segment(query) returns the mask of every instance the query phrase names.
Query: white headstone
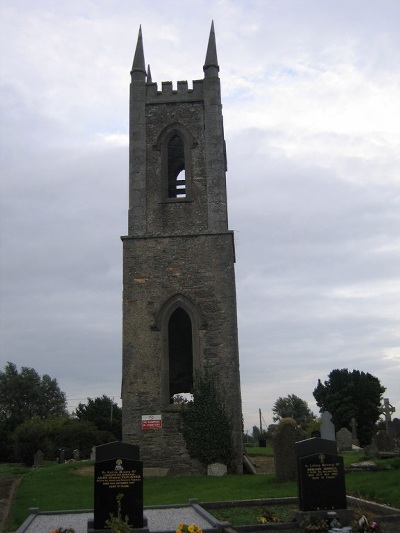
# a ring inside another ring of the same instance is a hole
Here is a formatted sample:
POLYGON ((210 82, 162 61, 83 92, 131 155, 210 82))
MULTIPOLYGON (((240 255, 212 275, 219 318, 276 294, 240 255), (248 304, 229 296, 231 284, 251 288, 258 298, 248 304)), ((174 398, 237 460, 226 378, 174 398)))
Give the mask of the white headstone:
POLYGON ((210 476, 223 476, 227 474, 227 465, 220 463, 213 463, 208 465, 207 470, 207 475, 210 476))
POLYGON ((322 421, 320 429, 321 433, 321 438, 324 439, 329 440, 336 441, 335 431, 335 427, 331 420, 332 416, 328 411, 324 411, 323 413, 322 411, 322 421))

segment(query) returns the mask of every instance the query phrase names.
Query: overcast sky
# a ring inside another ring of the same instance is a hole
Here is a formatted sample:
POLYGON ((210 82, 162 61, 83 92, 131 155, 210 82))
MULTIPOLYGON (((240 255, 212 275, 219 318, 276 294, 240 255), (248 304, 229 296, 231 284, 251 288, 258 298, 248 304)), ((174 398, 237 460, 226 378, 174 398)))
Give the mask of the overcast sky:
POLYGON ((235 231, 239 335, 243 410, 246 431, 257 425, 260 407, 266 424, 272 422, 272 406, 278 397, 295 394, 307 401, 313 412, 319 412, 311 392, 335 368, 359 369, 378 377, 400 418, 400 2, 396 0, 208 0, 0 0, 1 96, 1 369, 9 361, 55 377, 73 409, 79 402, 105 394, 119 400, 121 379, 122 236, 127 233, 128 187, 128 102, 130 71, 140 23, 143 31, 145 59, 150 65, 154 82, 201 79, 211 21, 215 23, 227 146, 229 227, 235 231))

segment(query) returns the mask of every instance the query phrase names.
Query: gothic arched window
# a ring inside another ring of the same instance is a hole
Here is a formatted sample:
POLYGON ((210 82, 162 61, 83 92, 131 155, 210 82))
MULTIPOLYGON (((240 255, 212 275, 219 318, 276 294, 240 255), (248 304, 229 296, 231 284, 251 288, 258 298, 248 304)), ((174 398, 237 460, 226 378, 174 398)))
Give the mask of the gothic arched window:
POLYGON ((170 140, 168 144, 168 198, 185 198, 186 196, 185 163, 185 156, 184 143, 182 139, 179 135, 174 135, 170 140))
POLYGON ((193 350, 192 327, 192 322, 187 312, 179 306, 171 315, 168 324, 168 346, 169 368, 169 389, 170 403, 173 403, 172 398, 175 394, 191 393, 193 389, 193 350))
POLYGON ((157 317, 155 327, 161 334, 162 346, 161 361, 161 403, 164 410, 174 402, 174 395, 179 394, 192 393, 195 377, 200 371, 200 341, 201 331, 205 326, 198 310, 191 300, 180 294, 177 294, 167 300, 161 308, 157 317))
POLYGON ((179 123, 173 123, 164 128, 158 136, 154 149, 161 151, 161 169, 162 201, 191 201, 192 173, 192 151, 197 145, 197 143, 188 129, 183 125, 179 123))

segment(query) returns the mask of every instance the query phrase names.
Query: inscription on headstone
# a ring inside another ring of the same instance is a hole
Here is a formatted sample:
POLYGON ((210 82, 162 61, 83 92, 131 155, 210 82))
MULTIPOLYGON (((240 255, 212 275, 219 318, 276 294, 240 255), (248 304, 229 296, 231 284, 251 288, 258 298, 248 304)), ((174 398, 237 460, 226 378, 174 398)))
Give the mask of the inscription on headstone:
POLYGON ((121 506, 121 516, 123 520, 128 515, 128 522, 132 528, 143 528, 143 464, 139 459, 139 447, 124 443, 116 442, 96 447, 96 457, 94 483, 94 529, 104 529, 106 520, 110 519, 110 514, 117 516, 118 508, 117 497, 122 493, 121 506))
POLYGON ((297 443, 296 448, 298 456, 298 474, 299 506, 301 511, 310 511, 340 509, 346 509, 347 507, 343 462, 343 458, 337 455, 334 450, 335 444, 331 441, 327 441, 323 439, 311 439, 297 443))

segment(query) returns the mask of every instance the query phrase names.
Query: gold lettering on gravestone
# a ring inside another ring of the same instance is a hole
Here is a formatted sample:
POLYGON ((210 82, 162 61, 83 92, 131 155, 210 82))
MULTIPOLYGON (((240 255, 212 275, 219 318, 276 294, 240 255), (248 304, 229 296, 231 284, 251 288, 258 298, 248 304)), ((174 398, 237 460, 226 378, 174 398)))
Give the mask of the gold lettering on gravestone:
POLYGON ((307 475, 310 479, 315 480, 330 479, 334 479, 338 476, 340 463, 316 463, 312 464, 306 464, 305 466, 307 475))
POLYGON ((130 471, 128 470, 114 470, 110 471, 102 471, 101 475, 97 477, 96 482, 111 489, 121 489, 128 488, 136 483, 136 482, 141 481, 141 477, 138 473, 137 475, 135 470, 130 471))

